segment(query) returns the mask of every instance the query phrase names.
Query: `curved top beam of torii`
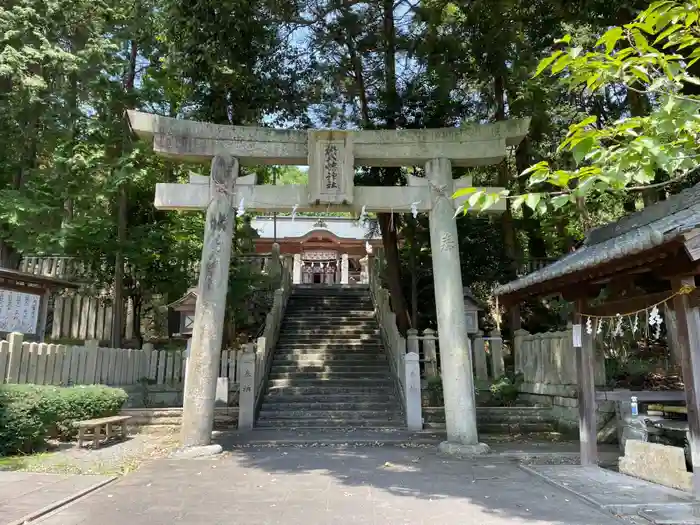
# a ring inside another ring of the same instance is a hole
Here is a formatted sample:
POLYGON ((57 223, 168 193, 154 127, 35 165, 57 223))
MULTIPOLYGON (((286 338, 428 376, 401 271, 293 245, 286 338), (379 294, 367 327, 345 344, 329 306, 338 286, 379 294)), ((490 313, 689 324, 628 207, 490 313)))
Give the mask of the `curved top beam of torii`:
MULTIPOLYGON (((530 119, 522 119, 466 126, 459 128, 404 130, 286 130, 258 127, 220 125, 171 118, 130 110, 128 114, 133 131, 142 138, 153 141, 154 150, 161 155, 191 161, 206 161, 217 155, 235 156, 242 165, 276 164, 281 165, 309 165, 309 186, 257 186, 253 177, 240 177, 236 183, 236 198, 245 202, 247 209, 274 211, 321 211, 333 205, 333 211, 359 212, 361 208, 378 212, 429 211, 432 205, 428 196, 428 179, 410 176, 407 187, 354 187, 354 166, 370 166, 393 167, 423 165, 430 160, 440 158, 449 160, 453 166, 468 167, 491 165, 500 162, 506 155, 507 147, 517 145, 527 133, 530 119)), ((196 177, 187 184, 157 184, 155 204, 158 209, 205 209, 209 200, 208 181, 196 177)), ((441 191, 451 194, 456 189, 471 186, 471 177, 455 180, 452 188, 442 187, 441 191)), ((505 202, 501 201, 489 209, 490 213, 504 211, 505 202)), ((466 198, 455 200, 455 206, 465 203, 466 198)))

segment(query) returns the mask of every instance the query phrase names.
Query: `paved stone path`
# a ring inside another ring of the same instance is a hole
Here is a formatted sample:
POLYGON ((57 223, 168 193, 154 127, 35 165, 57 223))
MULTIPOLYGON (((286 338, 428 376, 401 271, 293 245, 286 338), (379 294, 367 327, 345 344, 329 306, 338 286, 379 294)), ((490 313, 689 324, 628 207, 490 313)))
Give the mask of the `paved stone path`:
POLYGON ((590 506, 570 494, 520 469, 513 462, 493 460, 465 461, 438 457, 433 449, 371 448, 270 448, 238 449, 217 459, 156 461, 93 494, 35 522, 42 525, 76 525, 80 524, 121 525, 221 524, 268 525, 396 525, 400 524, 421 525, 612 525, 621 523, 615 517, 590 506))
POLYGON ((89 476, 46 474, 23 472, 0 472, 0 525, 7 525, 20 520, 40 510, 58 503, 82 491, 86 490, 112 478, 105 476, 89 476))

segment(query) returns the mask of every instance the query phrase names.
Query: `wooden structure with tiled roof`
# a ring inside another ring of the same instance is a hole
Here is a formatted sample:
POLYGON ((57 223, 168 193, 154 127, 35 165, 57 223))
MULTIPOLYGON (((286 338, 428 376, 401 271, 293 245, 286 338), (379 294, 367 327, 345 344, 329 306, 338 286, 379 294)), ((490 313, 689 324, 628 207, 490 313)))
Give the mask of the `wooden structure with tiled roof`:
MULTIPOLYGON (((598 316, 612 316, 645 309, 673 296, 668 305, 675 314, 675 322, 666 322, 670 340, 676 341, 683 372, 694 473, 700 473, 700 406, 698 398, 700 390, 700 295, 696 288, 697 277, 700 272, 700 184, 609 225, 591 231, 579 249, 546 267, 496 289, 495 293, 506 307, 533 297, 559 294, 565 299, 576 304, 574 324, 582 324, 583 319, 598 316), (599 305, 590 305, 594 298, 599 305)), ((578 369, 581 461, 584 465, 597 463, 596 427, 595 423, 596 395, 593 375, 595 336, 583 328, 580 347, 576 348, 578 369)), ((700 478, 694 475, 694 494, 700 497, 700 478)))

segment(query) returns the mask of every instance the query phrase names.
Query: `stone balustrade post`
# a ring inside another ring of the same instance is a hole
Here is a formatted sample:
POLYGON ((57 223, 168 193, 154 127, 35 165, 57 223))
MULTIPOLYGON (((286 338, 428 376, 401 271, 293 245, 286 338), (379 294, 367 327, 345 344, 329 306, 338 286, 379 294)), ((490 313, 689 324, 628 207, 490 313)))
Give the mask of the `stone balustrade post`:
POLYGON ((438 375, 438 368, 436 348, 436 338, 435 331, 429 328, 424 330, 423 334, 423 350, 425 362, 425 374, 426 378, 437 377, 438 375))
POLYGON ((369 284, 368 261, 368 255, 359 260, 361 268, 360 276, 360 280, 361 284, 369 284))
POLYGON ((412 352, 420 355, 420 341, 418 337, 418 330, 414 329, 407 329, 407 352, 411 353, 412 352))
POLYGON ((240 359, 241 370, 240 381, 238 426, 239 430, 252 430, 254 422, 255 410, 255 382, 256 356, 253 343, 249 343, 244 346, 244 351, 240 359))
POLYGON ((494 379, 503 376, 505 369, 503 353, 503 341, 499 329, 495 329, 489 333, 490 339, 489 344, 492 366, 492 374, 494 379))
POLYGON ((301 284, 302 280, 302 267, 301 254, 294 254, 293 263, 292 280, 293 284, 301 284))
POLYGON ((272 283, 277 287, 282 273, 282 263, 280 255, 280 247, 278 243, 273 243, 272 245, 270 262, 269 265, 269 272, 268 274, 272 283))
POLYGON ((349 257, 347 253, 343 253, 341 257, 341 284, 349 284, 349 257))
POLYGON ((475 336, 473 342, 473 359, 475 367, 475 371, 476 379, 482 381, 488 381, 488 369, 485 343, 482 331, 478 331, 475 336))
POLYGON ((408 430, 413 431, 421 431, 423 426, 422 413, 421 386, 420 367, 419 354, 415 352, 408 352, 405 356, 404 362, 405 366, 405 389, 404 393, 405 397, 406 419, 408 430))
POLYGON ((513 337, 513 356, 515 372, 519 373, 523 371, 523 366, 524 338, 530 333, 523 329, 519 329, 514 332, 513 337))

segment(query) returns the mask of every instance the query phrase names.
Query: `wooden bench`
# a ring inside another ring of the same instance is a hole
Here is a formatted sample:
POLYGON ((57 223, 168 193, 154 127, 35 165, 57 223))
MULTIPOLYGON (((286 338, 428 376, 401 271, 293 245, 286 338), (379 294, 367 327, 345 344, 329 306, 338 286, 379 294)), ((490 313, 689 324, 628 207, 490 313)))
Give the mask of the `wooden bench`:
POLYGON ((101 440, 106 441, 116 436, 125 439, 127 435, 127 421, 132 417, 119 415, 75 422, 74 424, 78 429, 78 438, 76 447, 81 448, 84 440, 92 440, 93 444, 93 448, 98 448, 101 440), (119 428, 115 433, 115 427, 119 428))

